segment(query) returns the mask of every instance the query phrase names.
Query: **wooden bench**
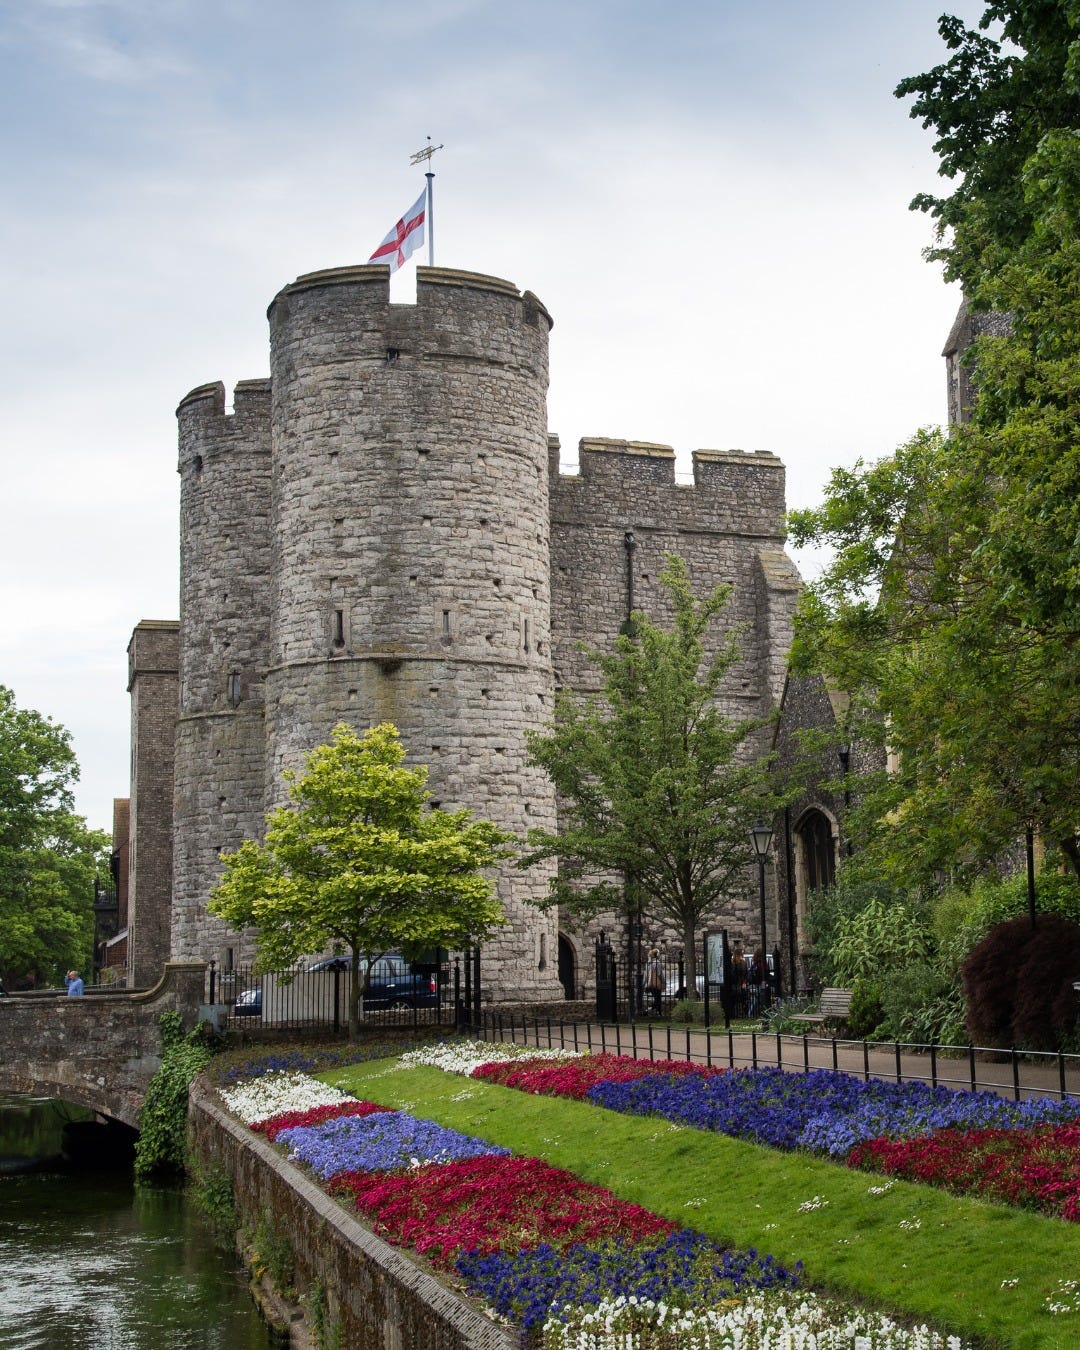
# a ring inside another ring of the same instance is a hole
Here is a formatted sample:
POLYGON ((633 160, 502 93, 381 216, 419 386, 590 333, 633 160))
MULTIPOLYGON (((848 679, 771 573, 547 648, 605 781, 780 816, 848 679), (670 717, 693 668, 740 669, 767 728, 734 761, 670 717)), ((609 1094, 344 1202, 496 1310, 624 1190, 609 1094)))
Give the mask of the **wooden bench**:
POLYGON ((832 1022, 844 1022, 849 1015, 852 997, 852 990, 839 988, 824 988, 821 993, 818 1012, 793 1014, 791 1020, 816 1025, 822 1025, 832 1022))

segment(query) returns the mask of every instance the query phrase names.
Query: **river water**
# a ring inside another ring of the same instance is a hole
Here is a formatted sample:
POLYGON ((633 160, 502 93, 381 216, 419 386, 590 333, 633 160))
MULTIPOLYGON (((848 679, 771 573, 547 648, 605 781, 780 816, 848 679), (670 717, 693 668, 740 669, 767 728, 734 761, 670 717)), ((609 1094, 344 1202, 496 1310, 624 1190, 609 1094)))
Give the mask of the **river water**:
MULTIPOLYGON (((129 1169, 98 1172, 58 1167, 25 1175, 0 1174, 0 1346, 5 1350, 72 1350, 72 1346, 109 1350, 269 1350, 270 1336, 247 1291, 245 1276, 231 1252, 216 1246, 208 1224, 179 1187, 135 1186, 129 1169)), ((45 1157, 59 1153, 63 1121, 79 1113, 48 1100, 0 1095, 0 1154, 45 1157)))

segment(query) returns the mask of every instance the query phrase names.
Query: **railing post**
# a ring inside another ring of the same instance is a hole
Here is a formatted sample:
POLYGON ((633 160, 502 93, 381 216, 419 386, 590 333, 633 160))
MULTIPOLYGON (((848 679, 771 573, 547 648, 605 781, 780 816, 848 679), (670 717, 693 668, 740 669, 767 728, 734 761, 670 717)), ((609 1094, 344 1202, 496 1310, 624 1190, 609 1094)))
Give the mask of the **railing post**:
POLYGON ((212 1005, 216 1003, 216 961, 212 958, 209 963, 209 1004, 212 1005))
POLYGON ((975 1092, 977 1085, 976 1070, 975 1047, 970 1043, 968 1048, 969 1056, 970 1091, 975 1092))
POLYGON ((757 1032, 755 1031, 751 1033, 752 1049, 752 1068, 756 1071, 758 1067, 757 1050, 757 1032))
POLYGON ((804 1033, 802 1038, 803 1046, 803 1059, 804 1073, 809 1073, 809 1040, 808 1035, 804 1033))
POLYGON ((935 1042, 932 1039, 929 1047, 930 1055, 931 1079, 931 1084, 932 1088, 936 1088, 937 1084, 937 1068, 936 1055, 937 1047, 935 1042))
MULTIPOLYGON (((868 1082, 870 1078, 869 1062, 868 1043, 864 1038, 863 1043, 864 1081, 868 1082)), ((835 1039, 834 1041, 834 1059, 835 1057, 835 1039)))
POLYGON ((1061 1101, 1067 1097, 1066 1085, 1065 1057, 1063 1052, 1059 1050, 1058 1054, 1059 1074, 1060 1095, 1061 1101))
POLYGON ((901 1055, 900 1044, 898 1041, 894 1043, 895 1051, 895 1063, 896 1083, 901 1084, 903 1080, 902 1076, 901 1055))
POLYGON ((1011 1050, 1011 1058, 1013 1075, 1014 1099, 1020 1101, 1019 1058, 1015 1045, 1011 1050))

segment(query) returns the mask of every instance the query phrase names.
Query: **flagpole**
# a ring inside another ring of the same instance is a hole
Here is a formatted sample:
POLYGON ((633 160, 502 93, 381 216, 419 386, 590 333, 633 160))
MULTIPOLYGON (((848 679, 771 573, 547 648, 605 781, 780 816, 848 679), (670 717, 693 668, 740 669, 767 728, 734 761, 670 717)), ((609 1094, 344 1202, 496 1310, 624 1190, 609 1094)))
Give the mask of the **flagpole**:
POLYGON ((425 175, 427 182, 427 217, 429 252, 429 266, 434 268, 434 229, 433 206, 433 187, 434 173, 429 170, 425 175))
POLYGON ((434 172, 430 170, 430 162, 435 152, 443 148, 443 144, 432 146, 430 134, 427 138, 428 144, 423 149, 413 154, 410 159, 410 165, 418 165, 424 162, 428 163, 429 167, 425 175, 426 179, 426 198, 425 221, 428 236, 429 252, 429 266, 434 266, 433 189, 434 172))

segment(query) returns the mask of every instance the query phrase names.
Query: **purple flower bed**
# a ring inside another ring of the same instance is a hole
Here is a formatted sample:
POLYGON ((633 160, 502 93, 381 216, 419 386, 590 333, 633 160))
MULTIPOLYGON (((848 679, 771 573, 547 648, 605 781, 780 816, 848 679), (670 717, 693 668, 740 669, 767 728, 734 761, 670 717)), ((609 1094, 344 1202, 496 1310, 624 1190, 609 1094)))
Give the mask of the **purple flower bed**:
POLYGON ((567 1305, 580 1310, 620 1296, 691 1308, 712 1306, 739 1293, 780 1287, 797 1288, 801 1271, 801 1261, 792 1270, 779 1265, 772 1256, 724 1250, 702 1235, 683 1228, 658 1241, 628 1247, 616 1240, 557 1249, 548 1244, 512 1253, 465 1253, 457 1258, 456 1269, 470 1289, 498 1312, 529 1328, 543 1323, 550 1315, 559 1316, 567 1305))
POLYGON ((945 1128, 1014 1127, 1071 1120, 1080 1117, 1080 1102, 1045 1100, 1012 1102, 988 1092, 967 1093, 915 1083, 896 1084, 879 1080, 862 1081, 827 1069, 798 1075, 771 1068, 754 1070, 738 1070, 714 1078, 651 1077, 634 1082, 597 1084, 588 1091, 589 1101, 625 1113, 661 1116, 668 1120, 780 1148, 803 1148, 843 1158, 855 1144, 875 1137, 910 1138, 945 1128))
POLYGON ((386 1171, 433 1162, 446 1162, 482 1156, 509 1156, 509 1150, 398 1111, 387 1111, 365 1117, 340 1117, 315 1126, 297 1127, 282 1131, 276 1141, 286 1146, 291 1157, 306 1164, 324 1181, 343 1171, 386 1171))

